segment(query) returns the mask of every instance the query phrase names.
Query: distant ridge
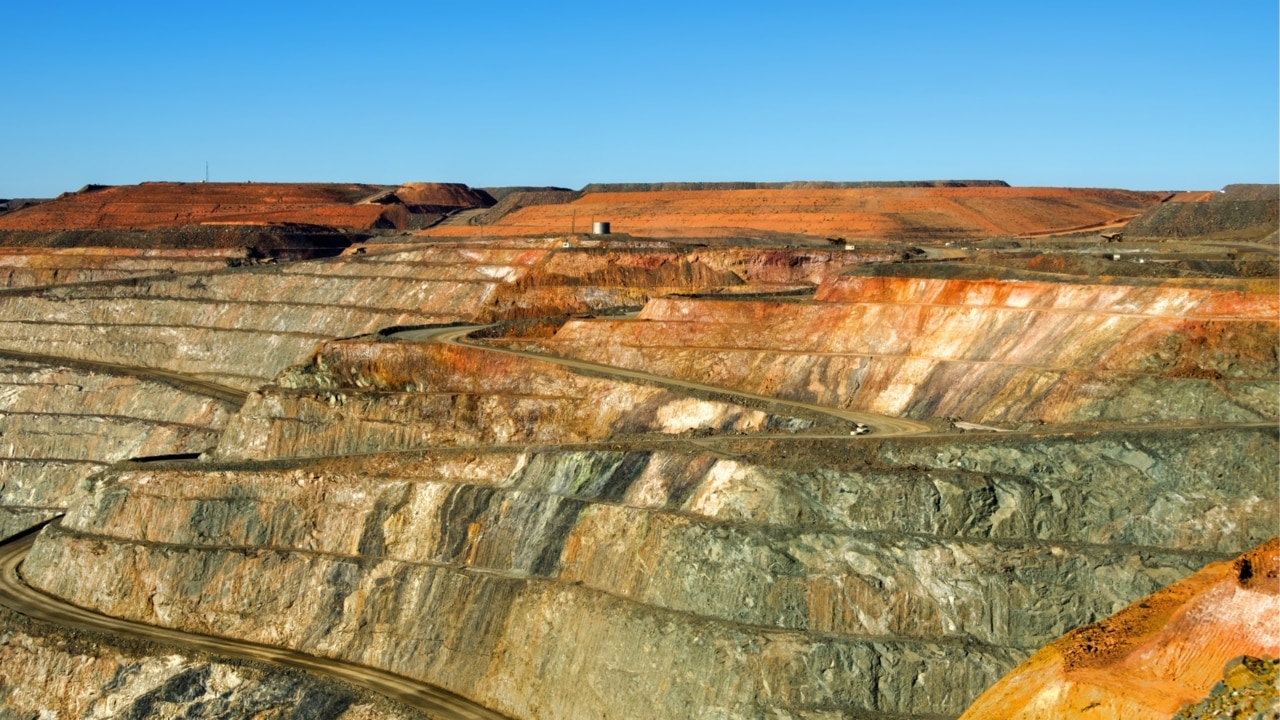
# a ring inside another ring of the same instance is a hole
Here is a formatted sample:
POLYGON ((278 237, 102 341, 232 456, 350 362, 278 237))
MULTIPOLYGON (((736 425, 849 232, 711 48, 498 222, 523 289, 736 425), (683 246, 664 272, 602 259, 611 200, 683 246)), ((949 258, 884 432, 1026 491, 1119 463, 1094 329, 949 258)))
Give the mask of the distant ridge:
POLYGON ((925 180, 921 181, 856 181, 844 182, 822 181, 756 182, 676 182, 654 183, 591 183, 582 188, 581 193, 616 192, 695 191, 773 189, 851 189, 896 188, 963 187, 1011 187, 1004 180, 925 180))

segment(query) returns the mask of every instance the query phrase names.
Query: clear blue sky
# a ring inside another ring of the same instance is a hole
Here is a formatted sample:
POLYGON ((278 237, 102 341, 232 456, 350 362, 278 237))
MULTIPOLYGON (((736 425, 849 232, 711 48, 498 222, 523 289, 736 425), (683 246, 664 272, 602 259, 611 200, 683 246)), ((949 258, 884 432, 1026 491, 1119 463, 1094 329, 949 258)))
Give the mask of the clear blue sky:
POLYGON ((1105 186, 1144 189, 1216 188, 1231 182, 1276 182, 1279 171, 1276 0, 968 2, 643 2, 375 2, 1 2, 0 7, 0 197, 51 195, 86 184, 201 179, 207 160, 213 180, 399 182, 413 180, 457 181, 473 185, 544 184, 570 186, 610 181, 997 178, 1019 185, 1105 186))

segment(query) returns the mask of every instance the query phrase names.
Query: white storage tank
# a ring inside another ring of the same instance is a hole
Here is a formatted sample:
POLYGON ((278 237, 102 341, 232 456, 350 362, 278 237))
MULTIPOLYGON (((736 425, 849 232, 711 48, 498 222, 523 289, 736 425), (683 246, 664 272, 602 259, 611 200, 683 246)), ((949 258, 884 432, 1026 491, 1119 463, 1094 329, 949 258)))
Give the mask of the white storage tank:
POLYGON ((592 234, 599 235, 605 235, 610 234, 611 229, 610 226, 610 222, 604 221, 594 221, 592 227, 592 234))

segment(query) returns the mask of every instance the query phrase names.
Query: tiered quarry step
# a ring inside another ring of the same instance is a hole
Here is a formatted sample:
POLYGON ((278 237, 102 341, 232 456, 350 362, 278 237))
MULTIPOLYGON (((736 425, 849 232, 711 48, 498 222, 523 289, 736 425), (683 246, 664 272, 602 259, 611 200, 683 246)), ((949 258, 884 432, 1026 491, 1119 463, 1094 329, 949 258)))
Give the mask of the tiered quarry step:
POLYGON ((519 244, 371 249, 337 258, 249 268, 226 269, 201 275, 150 276, 126 281, 18 291, 0 297, 0 349, 40 352, 70 358, 169 370, 247 390, 260 386, 288 366, 303 362, 324 339, 368 334, 386 327, 588 312, 598 309, 641 304, 653 296, 675 292, 716 292, 741 286, 744 279, 793 287, 865 260, 870 256, 832 252, 813 253, 790 265, 766 252, 702 251, 693 256, 669 248, 631 254, 598 248, 565 250, 553 241, 519 244))
POLYGON ((0 289, 15 289, 118 280, 156 275, 213 272, 245 259, 244 251, 220 251, 146 250, 107 248, 42 249, 0 248, 0 289))
POLYGON ((1229 562, 1217 562, 1100 622, 1079 628, 1040 650, 984 694, 962 717, 966 720, 1076 717, 1088 714, 1144 720, 1162 720, 1209 695, 1212 690, 1224 712, 1199 714, 1194 707, 1182 711, 1176 717, 1266 717, 1275 713, 1278 693, 1272 669, 1271 682, 1256 688, 1257 692, 1247 694, 1245 684, 1258 680, 1252 671, 1244 676, 1232 667, 1239 658, 1268 659, 1254 667, 1273 664, 1280 653, 1280 634, 1273 620, 1280 615, 1280 549, 1275 538, 1229 562), (1220 682, 1223 667, 1227 668, 1225 684, 1220 682))
POLYGON ((231 403, 153 380, 83 369, 13 359, 0 353, 0 474, 0 503, 23 517, 41 515, 21 509, 66 507, 83 478, 111 463, 136 457, 198 453, 212 448, 236 407, 231 403))
POLYGON ((481 226, 438 226, 421 232, 436 237, 563 234, 586 227, 592 218, 611 221, 613 232, 648 237, 751 237, 769 233, 826 237, 940 241, 1063 232, 1120 224, 1160 202, 1162 194, 1114 190, 994 187, 898 187, 852 188, 819 188, 688 190, 661 190, 630 192, 586 192, 571 202, 520 207, 481 226))
POLYGON ((591 717, 641 705, 657 716, 682 717, 698 712, 740 716, 814 712, 921 717, 956 716, 985 687, 1044 642, 1267 537, 1277 496, 1270 459, 1278 449, 1274 427, 1250 430, 1103 432, 1077 435, 825 441, 740 439, 725 444, 738 458, 678 447, 497 450, 463 449, 256 464, 237 462, 114 470, 95 478, 89 499, 39 540, 25 567, 31 582, 73 602, 141 621, 271 643, 387 668, 433 682, 516 717, 591 717))
POLYGON ((202 276, 154 277, 132 282, 63 288, 0 298, 0 347, 17 350, 39 347, 48 354, 129 365, 157 367, 245 389, 257 387, 290 365, 303 361, 324 339, 371 333, 383 327, 469 319, 477 313, 496 284, 473 279, 464 268, 463 277, 424 281, 392 271, 382 273, 383 263, 356 258, 284 266, 229 270, 202 276), (325 272, 334 264, 359 264, 365 273, 341 275, 325 272))
POLYGON ((141 718, 172 717, 207 717, 210 710, 223 712, 223 717, 303 717, 327 720, 423 720, 423 716, 381 699, 368 698, 353 689, 317 680, 302 673, 246 663, 214 660, 199 654, 96 634, 87 634, 28 620, 7 610, 0 610, 0 629, 6 641, 0 647, 0 666, 5 670, 5 683, 0 689, 0 715, 14 717, 141 718))
POLYGON ((977 423, 1076 422, 1260 422, 1277 418, 1277 298, 1272 281, 1146 281, 1132 278, 1091 280, 998 270, 993 272, 1019 277, 995 281, 944 276, 958 272, 953 267, 916 265, 889 274, 853 274, 822 284, 813 302, 701 298, 662 298, 651 301, 634 320, 572 320, 538 346, 557 354, 814 403, 914 418, 954 417, 977 423))
POLYGON ((699 399, 658 387, 581 375, 555 364, 470 347, 410 342, 344 341, 325 344, 308 364, 287 371, 274 385, 255 392, 219 443, 218 457, 257 459, 356 454, 390 450, 422 449, 435 445, 584 442, 637 434, 732 433, 805 430, 815 426, 814 419, 778 415, 728 402, 699 399))

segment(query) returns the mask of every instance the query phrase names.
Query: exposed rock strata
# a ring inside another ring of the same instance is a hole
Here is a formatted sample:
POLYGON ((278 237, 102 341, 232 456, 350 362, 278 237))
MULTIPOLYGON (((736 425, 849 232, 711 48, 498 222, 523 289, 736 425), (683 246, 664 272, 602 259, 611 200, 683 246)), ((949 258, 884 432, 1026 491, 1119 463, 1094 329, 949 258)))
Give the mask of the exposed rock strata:
POLYGON ((46 718, 192 720, 222 718, 307 718, 317 720, 372 720, 376 718, 421 718, 419 714, 361 695, 358 691, 310 678, 300 673, 216 661, 155 646, 123 647, 107 638, 55 630, 0 610, 0 718, 46 718))
POLYGON ((1256 463, 1277 448, 1273 430, 1099 435, 1073 439, 896 440, 850 446, 799 441, 789 462, 781 441, 739 460, 682 451, 476 451, 307 461, 288 467, 231 465, 113 472, 97 480, 90 500, 41 540, 28 562, 32 580, 47 590, 113 614, 187 629, 233 635, 394 669, 487 702, 516 717, 595 717, 642 700, 655 713, 679 718, 697 711, 752 717, 774 712, 851 712, 929 716, 958 714, 978 691, 1035 647, 1076 625, 1093 621, 1268 532, 1276 500, 1271 468, 1256 463), (578 678, 573 687, 545 682, 548 667, 578 678), (269 592, 255 591, 257 577, 275 577, 269 592))
POLYGON ((198 453, 212 448, 235 409, 230 403, 187 391, 156 381, 10 359, 0 356, 0 505, 40 513, 40 508, 65 507, 81 479, 111 463, 136 457, 198 453))
POLYGON ((815 420, 776 415, 728 402, 695 399, 657 387, 584 376, 552 363, 511 356, 479 348, 403 342, 348 341, 325 344, 310 363, 285 373, 274 386, 255 392, 218 445, 218 457, 256 459, 355 454, 379 451, 421 449, 437 445, 587 442, 625 435, 782 431, 812 428, 815 420))
POLYGON ((669 298, 651 301, 635 320, 572 320, 539 346, 565 355, 794 399, 906 417, 956 417, 979 423, 1072 422, 1196 422, 1208 417, 1224 422, 1262 422, 1277 419, 1277 301, 1273 282, 1113 280, 1087 283, 1068 278, 1016 277, 1003 281, 937 277, 926 276, 853 274, 822 284, 813 302, 669 298))
MULTIPOLYGON (((630 707, 661 717, 951 717, 1040 645, 1274 535, 1276 495, 1276 294, 1261 283, 1086 279, 920 264, 872 272, 849 269, 901 256, 885 247, 794 251, 587 240, 576 238, 407 247, 370 244, 315 262, 6 293, 0 300, 0 347, 179 372, 253 391, 240 414, 201 416, 179 386, 118 388, 87 369, 15 364, 10 400, 17 447, 44 448, 43 431, 86 432, 77 411, 98 408, 120 422, 69 457, 13 456, 0 470, 33 482, 16 485, 5 521, 21 525, 70 503, 68 517, 42 534, 25 566, 32 583, 86 607, 145 622, 281 645, 423 678, 519 718, 606 717, 630 707), (815 413, 790 415, 737 396, 629 380, 478 348, 387 341, 386 328, 516 319, 485 330, 493 343, 534 344, 570 355, 758 393, 929 419, 953 417, 979 432, 915 438, 856 437, 815 413), (224 425, 218 447, 198 462, 115 465, 122 453, 146 454, 171 425, 188 433, 154 445, 190 448, 224 425), (606 310, 613 320, 563 317, 606 310), (974 422, 996 423, 1013 434, 985 431, 974 422), (49 486, 48 501, 21 492, 49 486), (153 401, 169 414, 144 414, 153 401)), ((997 188, 933 188, 973 192, 964 223, 1050 227, 1075 211, 1096 215, 1149 200, 1140 194, 1068 193, 1066 215, 997 188)))
MULTIPOLYGON (((668 251, 653 259, 646 252, 630 262, 635 268, 609 288, 572 279, 571 270, 578 262, 594 262, 603 269, 609 258, 590 251, 563 252, 544 242, 526 247, 449 247, 386 251, 277 266, 226 270, 201 276, 147 277, 121 282, 32 290, 0 297, 0 349, 27 351, 38 347, 44 354, 138 367, 157 367, 247 390, 262 385, 285 368, 305 361, 321 341, 367 334, 388 327, 527 316, 545 316, 644 303, 652 295, 681 291, 707 291, 742 283, 733 268, 754 268, 778 282, 794 282, 830 267, 839 255, 818 254, 787 272, 763 269, 775 265, 763 253, 703 253, 702 259, 668 251)), ((852 255, 837 267, 861 261, 852 255)))
MULTIPOLYGON (((1216 563, 1101 622, 1078 628, 1035 654, 987 692, 962 716, 967 720, 986 718, 1044 719, 1076 716, 1087 711, 1101 717, 1165 718, 1209 693, 1229 659, 1242 655, 1274 657, 1280 654, 1280 631, 1273 620, 1280 614, 1280 550, 1275 539, 1233 561, 1216 563)), ((1250 704, 1242 709, 1247 717, 1266 717, 1250 704)), ((1272 690, 1270 706, 1259 710, 1277 711, 1272 690)))

